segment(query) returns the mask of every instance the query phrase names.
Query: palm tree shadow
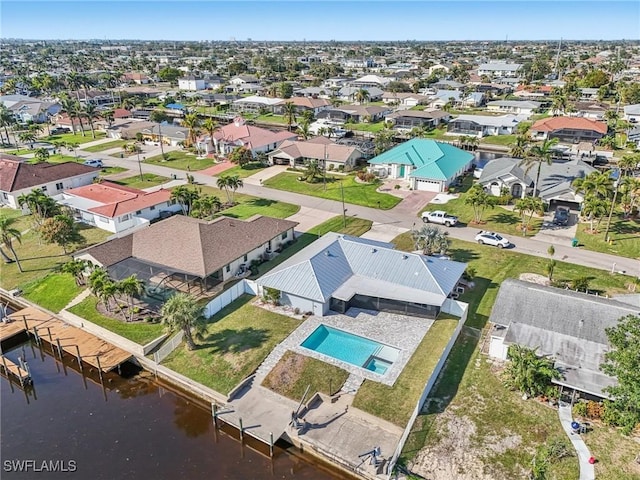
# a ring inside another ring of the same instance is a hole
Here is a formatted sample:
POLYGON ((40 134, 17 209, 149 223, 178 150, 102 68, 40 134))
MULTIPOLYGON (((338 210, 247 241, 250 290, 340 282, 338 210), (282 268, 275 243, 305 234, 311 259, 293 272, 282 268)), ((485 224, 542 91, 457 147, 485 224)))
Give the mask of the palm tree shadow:
POLYGON ((268 338, 268 331, 265 329, 256 329, 252 327, 248 327, 240 330, 231 329, 227 329, 205 336, 203 343, 198 347, 201 349, 211 349, 211 354, 240 353, 244 351, 260 347, 268 338))
POLYGON ((518 218, 512 214, 506 213, 498 213, 491 215, 488 219, 489 221, 496 222, 502 224, 516 225, 519 221, 518 218))

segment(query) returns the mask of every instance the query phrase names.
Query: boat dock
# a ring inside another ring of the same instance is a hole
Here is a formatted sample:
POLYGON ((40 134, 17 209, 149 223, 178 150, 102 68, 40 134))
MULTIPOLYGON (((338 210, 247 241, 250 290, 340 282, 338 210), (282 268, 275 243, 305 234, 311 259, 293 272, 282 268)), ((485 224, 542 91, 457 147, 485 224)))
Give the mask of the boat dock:
POLYGON ((0 322, 0 342, 3 342, 17 335, 25 333, 31 335, 39 344, 43 341, 48 343, 52 349, 61 359, 64 351, 77 359, 79 363, 83 362, 95 368, 101 373, 106 373, 116 368, 131 358, 132 354, 105 341, 81 329, 72 326, 34 307, 26 307, 8 316, 9 322, 0 322))
POLYGON ((22 386, 26 385, 31 383, 31 376, 26 363, 22 363, 19 365, 3 355, 0 355, 1 359, 0 365, 5 375, 9 376, 13 376, 17 378, 22 386))

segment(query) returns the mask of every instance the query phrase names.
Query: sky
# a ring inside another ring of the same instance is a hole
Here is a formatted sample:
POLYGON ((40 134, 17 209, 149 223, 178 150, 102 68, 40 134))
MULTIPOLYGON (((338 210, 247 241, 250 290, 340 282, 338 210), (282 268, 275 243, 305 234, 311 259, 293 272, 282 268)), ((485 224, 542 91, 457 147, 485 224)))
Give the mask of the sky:
POLYGON ((139 1, 131 0, 93 1, 89 0, 61 1, 0 0, 0 34, 2 38, 51 39, 111 39, 174 40, 271 40, 275 41, 330 40, 342 41, 409 40, 553 40, 561 38, 572 40, 611 40, 640 38, 640 1, 636 0, 528 1, 503 0, 449 1, 418 0, 408 1, 381 0, 375 1, 323 0, 259 1, 229 0, 195 1, 158 0, 139 1))

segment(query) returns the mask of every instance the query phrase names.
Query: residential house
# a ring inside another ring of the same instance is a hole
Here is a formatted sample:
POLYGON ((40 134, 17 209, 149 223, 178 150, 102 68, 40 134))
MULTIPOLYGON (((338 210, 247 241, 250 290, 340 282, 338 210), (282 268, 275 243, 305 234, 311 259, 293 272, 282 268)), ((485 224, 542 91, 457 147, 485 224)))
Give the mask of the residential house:
POLYGON ((437 90, 436 93, 430 96, 429 106, 432 108, 441 108, 448 104, 453 103, 454 106, 475 107, 482 105, 484 98, 484 94, 477 92, 472 92, 465 96, 463 92, 456 90, 437 90))
POLYGON ((151 221, 161 217, 164 212, 178 212, 181 208, 171 197, 171 191, 162 189, 151 192, 134 189, 110 182, 103 182, 67 189, 53 197, 58 203, 71 210, 76 221, 92 225, 104 230, 118 234, 149 225, 151 221))
POLYGON ((249 149, 255 158, 259 153, 266 153, 276 149, 286 140, 296 140, 298 137, 296 133, 285 131, 273 132, 269 130, 253 126, 246 125, 244 120, 240 117, 236 117, 233 122, 218 129, 214 134, 213 139, 208 135, 202 136, 198 141, 197 145, 200 150, 209 153, 217 153, 224 156, 240 146, 249 149))
POLYGON ((392 108, 388 106, 364 105, 344 105, 337 108, 329 108, 320 112, 315 116, 319 119, 337 122, 352 122, 356 123, 363 122, 376 122, 383 119, 387 114, 391 113, 392 108))
POLYGON ((136 117, 139 112, 141 111, 137 110, 131 115, 135 118, 117 119, 115 119, 111 126, 106 127, 107 137, 115 139, 123 139, 128 140, 136 138, 136 134, 144 129, 153 127, 157 123, 149 121, 146 121, 136 117))
POLYGON ((122 80, 128 83, 134 83, 140 85, 145 85, 149 83, 149 78, 146 74, 138 72, 127 72, 122 75, 122 80))
POLYGON ((427 70, 428 75, 432 75, 434 73, 439 71, 443 73, 448 73, 452 67, 449 65, 441 63, 435 63, 434 65, 430 66, 427 70))
POLYGON ((350 82, 351 87, 359 88, 366 88, 375 87, 383 89, 393 80, 390 78, 382 77, 377 75, 369 74, 371 75, 366 75, 350 82))
POLYGON ((306 87, 304 88, 299 88, 294 90, 293 95, 296 97, 300 97, 323 98, 328 99, 329 97, 330 90, 324 87, 306 87))
POLYGON ((632 123, 636 123, 640 122, 640 104, 636 104, 632 105, 628 105, 623 107, 623 119, 632 123))
POLYGON ((206 89, 206 84, 204 79, 193 76, 190 76, 178 79, 178 87, 180 90, 195 91, 200 91, 206 89))
POLYGON ((70 92, 70 97, 78 100, 82 105, 91 103, 97 107, 110 108, 114 108, 122 103, 120 93, 116 90, 103 91, 101 90, 79 90, 74 92, 70 92))
POLYGON ((344 313, 352 307, 434 319, 455 290, 466 267, 463 263, 399 251, 391 244, 330 232, 291 257, 257 280, 259 291, 268 288, 278 290, 280 303, 303 312, 310 312, 318 317, 326 315, 331 311, 344 313))
POLYGON ((4 105, 11 113, 18 123, 44 123, 49 122, 49 119, 57 114, 61 108, 58 103, 41 100, 37 98, 24 95, 19 95, 6 95, 0 96, 0 104, 4 105))
POLYGON ((73 162, 68 162, 56 164, 44 162, 34 163, 26 163, 26 159, 17 156, 6 154, 0 154, 0 205, 6 205, 14 209, 21 208, 17 199, 22 195, 30 193, 35 188, 50 196, 56 195, 66 189, 91 184, 100 173, 101 169, 73 162))
POLYGON ((413 93, 393 92, 384 92, 382 97, 382 101, 386 104, 394 104, 409 108, 412 107, 428 103, 428 97, 423 95, 413 93))
POLYGON ((598 88, 580 88, 580 100, 596 100, 598 97, 598 88))
POLYGON ((282 115, 284 112, 283 106, 288 103, 292 103, 295 107, 296 114, 300 114, 306 111, 312 112, 314 116, 318 115, 321 111, 331 108, 331 104, 328 100, 320 98, 306 97, 300 96, 302 97, 294 97, 280 101, 281 102, 274 105, 274 110, 282 115))
POLYGON ((456 118, 450 121, 448 125, 448 133, 455 134, 472 135, 481 138, 486 136, 505 135, 514 134, 519 123, 527 119, 528 115, 518 115, 508 114, 500 116, 476 115, 460 115, 456 118))
POLYGON ((430 85, 430 87, 436 90, 459 90, 464 88, 465 84, 452 80, 440 80, 435 83, 430 85))
POLYGON ((639 148, 640 150, 640 126, 634 126, 627 131, 627 141, 635 143, 638 149, 639 148))
MULTIPOLYGON (((578 101, 573 104, 573 111, 568 115, 582 117, 592 120, 596 120, 600 121, 605 119, 605 114, 608 109, 608 105, 595 101, 578 101)), ((565 112, 555 111, 551 112, 555 115, 559 115, 565 112)))
POLYGON ((328 170, 337 170, 340 168, 347 170, 351 170, 356 165, 356 161, 363 157, 363 153, 355 147, 337 144, 324 137, 318 137, 307 141, 286 140, 275 150, 268 154, 269 162, 272 165, 284 165, 288 164, 293 167, 305 166, 310 161, 317 161, 321 168, 328 170))
POLYGON ((251 96, 240 98, 233 102, 233 106, 236 111, 244 113, 256 113, 256 114, 264 112, 270 113, 274 113, 276 105, 280 104, 284 100, 281 98, 273 98, 253 95, 251 96))
POLYGON ((258 93, 263 91, 264 87, 260 85, 259 80, 255 77, 247 75, 240 75, 230 79, 229 84, 225 88, 226 91, 236 93, 258 93))
POLYGON ((499 62, 495 62, 483 63, 478 66, 477 74, 480 76, 486 75, 492 78, 501 78, 506 77, 515 78, 519 76, 519 72, 523 64, 499 62))
POLYGON ((188 128, 162 123, 163 124, 154 123, 150 126, 148 126, 139 130, 142 134, 144 140, 156 143, 162 142, 171 146, 180 146, 189 138, 189 130, 188 128))
POLYGON ((437 142, 433 140, 416 138, 403 143, 369 160, 370 170, 382 177, 407 180, 412 189, 437 192, 444 192, 450 184, 471 167, 474 159, 473 154, 445 143, 437 142))
POLYGON ((533 101, 524 101, 502 100, 497 101, 492 101, 487 103, 487 111, 492 112, 510 113, 512 114, 529 116, 535 113, 541 107, 542 103, 533 101))
POLYGON ((558 138, 560 142, 573 143, 578 143, 584 141, 594 142, 607 134, 608 128, 606 123, 579 117, 548 117, 537 121, 532 125, 530 130, 532 139, 537 140, 544 140, 548 138, 558 138))
POLYGON ((244 221, 223 216, 212 221, 208 221, 177 215, 129 234, 77 252, 73 257, 90 260, 95 264, 106 268, 113 278, 120 280, 136 272, 139 279, 145 281, 147 293, 153 295, 168 289, 188 291, 195 289, 203 293, 221 283, 235 278, 247 271, 252 261, 269 258, 284 245, 294 240, 294 229, 297 223, 286 220, 257 216, 244 221))
POLYGON ((381 100, 384 92, 383 90, 379 88, 374 86, 368 87, 362 87, 346 86, 339 89, 337 93, 338 98, 344 101, 351 102, 355 101, 358 92, 362 89, 367 91, 369 96, 368 96, 367 100, 372 102, 381 100))
MULTIPOLYGON (((543 162, 540 166, 540 176, 538 186, 538 195, 546 202, 550 204, 561 204, 579 210, 584 198, 582 194, 577 192, 572 185, 575 178, 583 178, 590 173, 596 171, 593 167, 578 159, 565 162, 554 162, 550 165, 543 162)), ((536 165, 529 168, 523 164, 523 160, 509 157, 501 157, 489 161, 483 168, 478 181, 487 191, 496 196, 500 196, 503 188, 507 189, 514 198, 522 198, 528 194, 532 194, 537 170, 536 165)))
POLYGON ((604 389, 616 384, 616 380, 602 372, 600 368, 610 347, 606 329, 617 325, 621 317, 640 314, 640 308, 614 299, 512 279, 507 279, 502 282, 489 319, 492 326, 490 335, 489 356, 503 360, 507 359, 508 346, 518 345, 533 349, 541 356, 549 356, 562 376, 552 381, 557 385, 600 398, 610 398, 604 389))
POLYGON ((412 130, 413 128, 420 127, 427 129, 434 128, 442 123, 446 123, 451 120, 451 115, 447 112, 440 110, 400 110, 387 115, 384 121, 393 123, 393 128, 399 130, 412 130))

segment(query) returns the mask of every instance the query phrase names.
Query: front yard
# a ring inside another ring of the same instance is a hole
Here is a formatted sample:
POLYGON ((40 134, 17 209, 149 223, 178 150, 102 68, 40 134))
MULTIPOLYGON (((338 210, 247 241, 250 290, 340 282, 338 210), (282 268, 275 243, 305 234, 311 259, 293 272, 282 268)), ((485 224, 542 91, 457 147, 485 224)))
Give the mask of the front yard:
POLYGON ((150 173, 144 173, 142 180, 139 174, 128 177, 121 179, 111 181, 117 184, 124 185, 131 188, 142 189, 156 186, 171 181, 168 177, 157 175, 150 173))
POLYGON ((262 185, 272 188, 338 201, 342 201, 342 192, 344 192, 344 202, 375 208, 387 209, 394 208, 402 199, 385 193, 376 192, 379 185, 356 183, 354 175, 339 176, 327 175, 325 184, 322 177, 316 179, 314 183, 298 180, 300 172, 283 172, 265 181, 262 185))
POLYGON ((178 347, 162 364, 167 367, 225 395, 229 393, 240 381, 255 371, 272 349, 292 332, 300 324, 297 320, 271 312, 252 305, 254 297, 244 295, 225 308, 209 320, 205 337, 196 350, 190 352, 183 346, 178 347))
POLYGON ((253 162, 242 166, 235 166, 217 175, 220 176, 232 176, 237 175, 240 179, 245 178, 253 175, 258 173, 266 168, 266 166, 259 162, 253 162))
POLYGON ((73 134, 73 133, 54 135, 49 136, 44 139, 44 141, 51 142, 55 141, 73 144, 82 144, 92 142, 106 137, 106 132, 95 131, 95 138, 93 138, 90 130, 85 130, 85 134, 84 136, 80 133, 73 134))
POLYGON ((589 232, 590 226, 589 222, 580 223, 577 228, 577 237, 581 247, 590 250, 630 258, 640 258, 640 221, 636 219, 624 219, 615 215, 612 219, 609 237, 612 241, 612 243, 605 242, 606 217, 598 228, 600 232, 593 234, 589 232))
POLYGON ((169 159, 165 161, 161 154, 153 157, 147 158, 143 163, 153 164, 187 171, 197 171, 205 169, 215 164, 215 160, 208 158, 199 158, 194 154, 182 151, 172 151, 167 153, 169 159))
POLYGON ((126 140, 116 140, 107 142, 89 147, 83 148, 84 151, 93 153, 100 152, 121 147, 129 142, 126 140))

